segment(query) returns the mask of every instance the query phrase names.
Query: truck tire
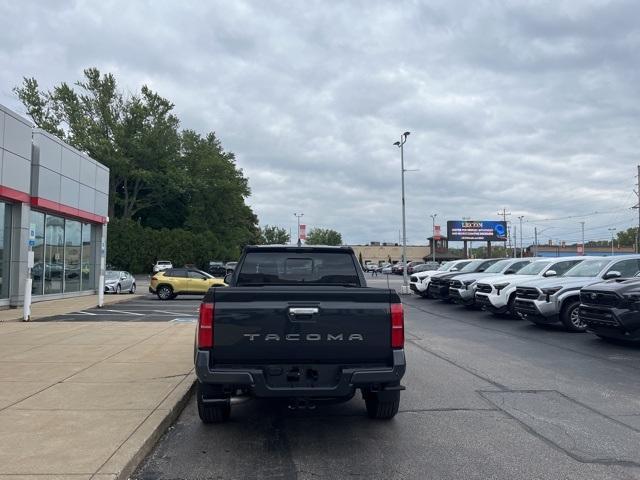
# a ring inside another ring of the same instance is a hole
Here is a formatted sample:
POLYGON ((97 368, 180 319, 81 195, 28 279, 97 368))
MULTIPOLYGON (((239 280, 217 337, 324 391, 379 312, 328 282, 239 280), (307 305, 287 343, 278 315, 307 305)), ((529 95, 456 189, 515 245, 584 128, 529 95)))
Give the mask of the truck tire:
POLYGON ((563 304, 560 316, 561 322, 568 331, 573 332, 586 332, 586 324, 579 319, 578 310, 580 303, 580 299, 568 299, 563 304))
POLYGON ((364 397, 366 407, 369 418, 376 419, 392 419, 397 413, 399 408, 400 398, 400 391, 387 391, 385 392, 367 392, 364 397))
POLYGON ((507 308, 505 315, 508 317, 516 318, 517 319, 521 319, 516 314, 515 310, 515 306, 516 292, 512 293, 508 301, 507 308))
POLYGON ((206 390, 198 381, 196 393, 198 410, 199 416, 202 422, 206 424, 221 423, 227 421, 230 416, 230 398, 219 399, 222 401, 211 404, 206 404, 203 400, 203 390, 206 390))
POLYGON ((173 291, 171 287, 167 285, 162 285, 157 288, 157 295, 160 300, 169 300, 173 298, 173 291))

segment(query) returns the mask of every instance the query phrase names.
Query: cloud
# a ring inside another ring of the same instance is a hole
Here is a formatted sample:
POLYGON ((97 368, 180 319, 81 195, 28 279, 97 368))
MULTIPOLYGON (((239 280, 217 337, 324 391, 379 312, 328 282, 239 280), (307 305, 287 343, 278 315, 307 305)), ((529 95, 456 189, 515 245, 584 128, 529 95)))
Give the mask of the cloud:
POLYGON ((44 87, 79 79, 84 68, 91 66, 116 73, 122 87, 133 92, 145 83, 174 102, 184 128, 216 132, 249 177, 252 195, 249 201, 263 223, 294 227, 293 211, 304 211, 307 225, 334 228, 350 243, 397 240, 400 227, 400 153, 392 144, 405 129, 412 132, 405 147, 406 175, 408 242, 422 244, 432 228, 429 214, 437 212, 439 220, 467 218, 495 219, 502 206, 525 218, 525 242, 533 237, 533 226, 548 230, 554 239, 578 240, 581 220, 587 221, 587 238, 608 238, 610 226, 622 229, 635 224, 633 187, 640 140, 636 128, 640 118, 639 89, 640 5, 633 1, 473 2, 362 1, 350 2, 129 2, 121 1, 65 3, 3 0, 0 9, 0 103, 23 112, 11 90, 25 76, 36 76, 44 87), (597 212, 611 212, 560 221, 543 220, 597 212))

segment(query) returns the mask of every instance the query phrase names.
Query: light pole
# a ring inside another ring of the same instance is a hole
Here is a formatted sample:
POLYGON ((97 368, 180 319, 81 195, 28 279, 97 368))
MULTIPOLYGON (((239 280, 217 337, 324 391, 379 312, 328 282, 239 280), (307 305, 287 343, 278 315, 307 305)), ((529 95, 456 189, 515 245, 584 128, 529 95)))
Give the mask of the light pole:
POLYGON ((432 258, 435 263, 436 244, 434 243, 436 242, 435 235, 435 219, 437 215, 436 213, 429 215, 432 219, 432 258))
POLYGON ((614 228, 608 228, 608 229, 611 233, 611 255, 614 256, 614 232, 618 229, 614 228))
POLYGON ((582 254, 583 256, 586 255, 585 246, 584 235, 584 231, 585 221, 581 221, 580 223, 581 225, 581 229, 582 247, 582 254))
POLYGON ((304 216, 304 214, 302 213, 294 213, 294 215, 297 219, 297 238, 298 236, 297 245, 300 246, 301 246, 300 230, 300 218, 304 216))
POLYGON ((409 288, 407 271, 406 252, 406 226, 405 203, 405 182, 404 177, 405 173, 403 151, 403 147, 410 133, 407 131, 400 136, 400 141, 394 143, 394 145, 400 148, 401 156, 401 172, 402 194, 402 251, 403 273, 403 285, 401 289, 401 294, 409 294, 409 288))
POLYGON ((523 228, 522 223, 523 225, 523 220, 524 216, 520 215, 522 216, 518 216, 518 218, 520 222, 520 258, 523 258, 523 228))

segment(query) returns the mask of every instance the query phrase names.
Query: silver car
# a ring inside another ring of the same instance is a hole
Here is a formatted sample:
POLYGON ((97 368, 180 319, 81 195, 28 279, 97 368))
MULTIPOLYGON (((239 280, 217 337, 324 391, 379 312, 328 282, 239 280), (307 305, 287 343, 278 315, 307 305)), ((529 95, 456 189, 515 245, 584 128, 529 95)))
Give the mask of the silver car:
POLYGON ((110 293, 119 294, 123 292, 127 292, 131 294, 135 293, 136 289, 136 282, 134 277, 130 273, 125 271, 107 270, 105 273, 105 280, 104 293, 110 293))

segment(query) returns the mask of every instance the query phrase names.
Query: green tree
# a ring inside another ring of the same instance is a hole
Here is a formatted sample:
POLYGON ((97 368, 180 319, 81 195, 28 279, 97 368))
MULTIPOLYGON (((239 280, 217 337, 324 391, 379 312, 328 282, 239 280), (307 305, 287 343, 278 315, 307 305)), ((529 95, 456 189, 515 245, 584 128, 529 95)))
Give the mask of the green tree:
POLYGON ((626 230, 617 232, 617 243, 621 246, 635 246, 636 243, 637 227, 631 227, 626 230))
POLYGON ((313 228, 307 236, 306 243, 308 245, 342 245, 342 237, 340 233, 331 229, 313 228))
POLYGON ((275 244, 282 245, 290 243, 290 236, 286 229, 279 227, 275 226, 265 225, 261 230, 261 244, 267 245, 271 245, 275 244))
POLYGON ((176 116, 172 114, 173 104, 144 86, 139 93, 126 98, 118 88, 115 77, 111 74, 102 75, 98 69, 91 68, 84 71, 84 80, 77 82, 72 86, 64 82, 49 91, 41 91, 36 78, 25 78, 22 86, 14 89, 36 126, 55 135, 109 167, 110 171, 109 216, 132 219, 143 209, 163 207, 172 193, 180 191, 182 186, 176 180, 177 170, 175 160, 180 146, 178 130, 179 122, 176 116))
POLYGON ((178 262, 198 263, 211 258, 235 258, 243 245, 259 243, 260 235, 257 217, 245 201, 250 194, 248 180, 237 166, 233 153, 225 151, 213 131, 203 136, 191 130, 179 131, 179 119, 173 112, 174 105, 144 85, 135 94, 126 94, 119 89, 114 74, 102 74, 96 67, 84 70, 84 78, 72 85, 62 83, 50 90, 41 90, 35 78, 24 78, 23 84, 14 90, 37 126, 61 138, 110 168, 109 209, 110 223, 109 262, 119 266, 148 264, 151 257, 166 257, 178 262), (146 258, 140 260, 134 251, 144 245, 146 258), (140 236, 140 231, 155 240, 147 245, 140 236))

